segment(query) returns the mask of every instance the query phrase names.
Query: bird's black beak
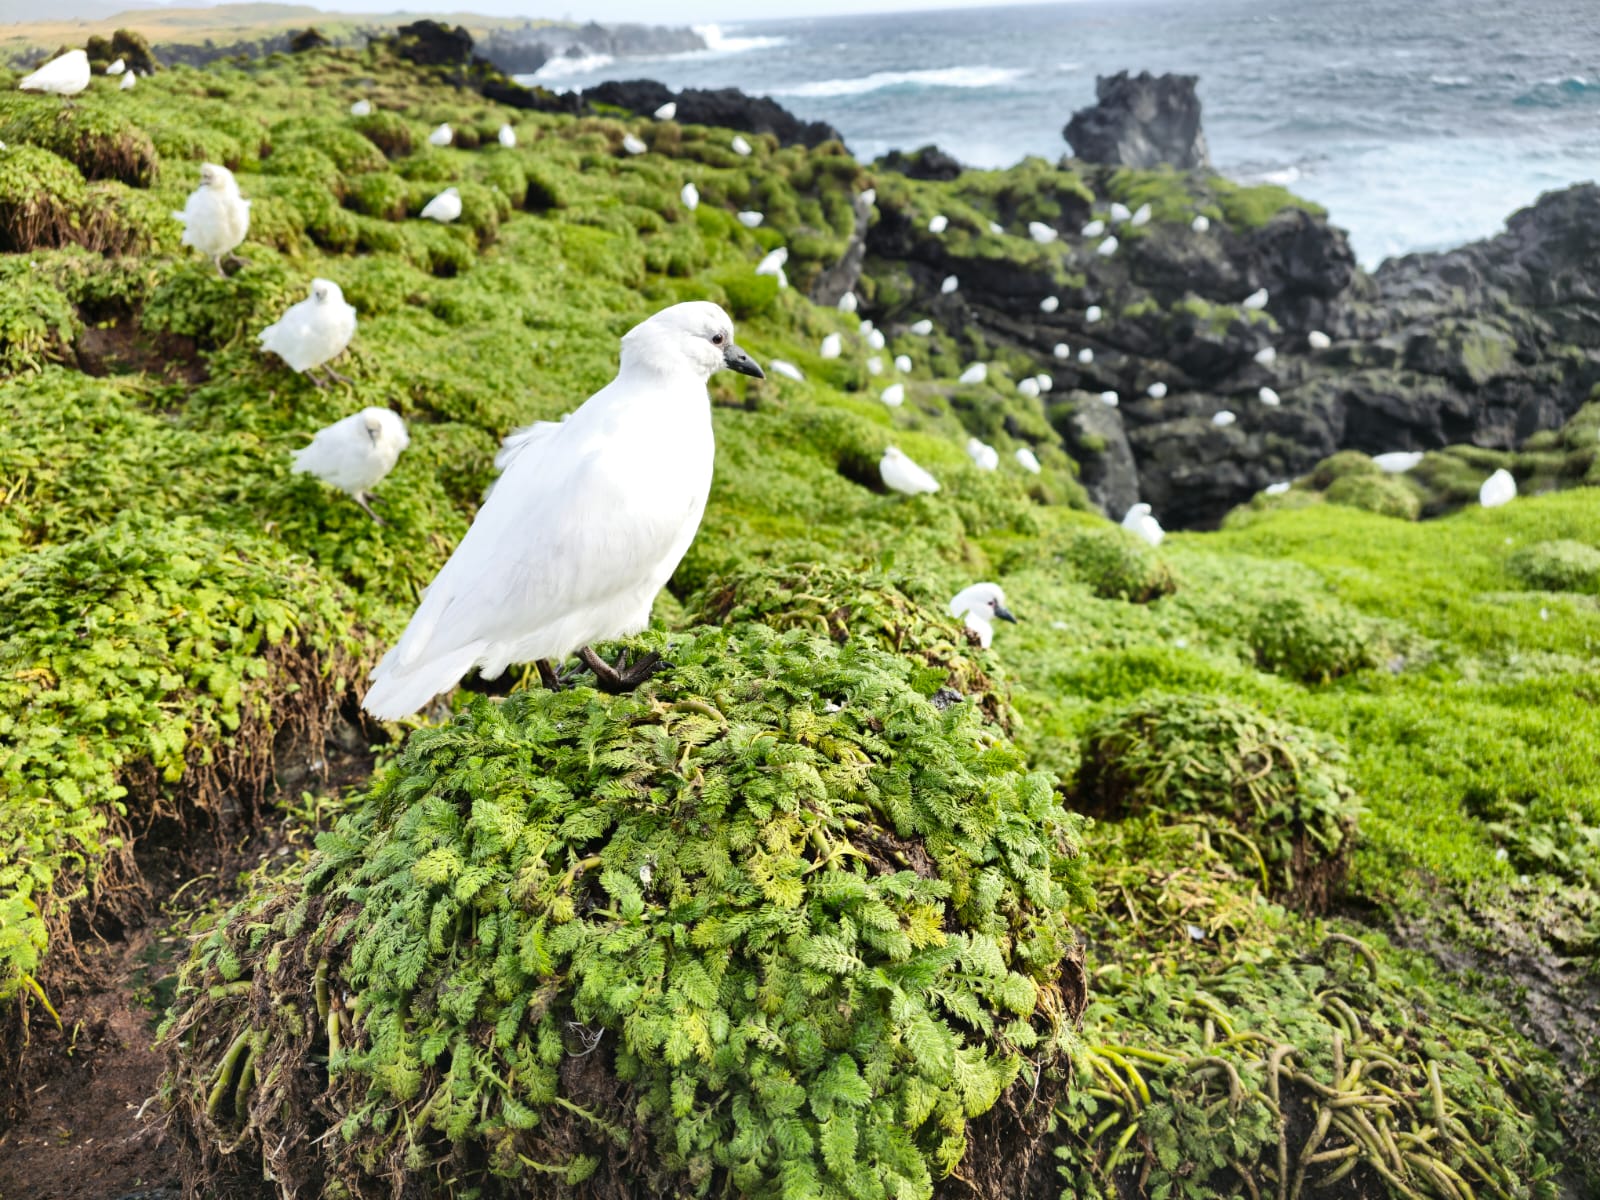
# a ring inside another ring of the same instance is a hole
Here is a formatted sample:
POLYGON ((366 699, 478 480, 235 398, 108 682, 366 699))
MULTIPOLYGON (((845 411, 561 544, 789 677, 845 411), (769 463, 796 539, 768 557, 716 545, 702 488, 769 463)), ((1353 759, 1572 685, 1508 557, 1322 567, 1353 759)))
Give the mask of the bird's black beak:
POLYGON ((730 342, 724 350, 724 366, 739 373, 759 379, 765 378, 762 368, 739 346, 730 342))
POLYGON ((1017 618, 1009 609, 1002 605, 996 604, 994 611, 994 615, 998 618, 1013 623, 1017 623, 1017 618))

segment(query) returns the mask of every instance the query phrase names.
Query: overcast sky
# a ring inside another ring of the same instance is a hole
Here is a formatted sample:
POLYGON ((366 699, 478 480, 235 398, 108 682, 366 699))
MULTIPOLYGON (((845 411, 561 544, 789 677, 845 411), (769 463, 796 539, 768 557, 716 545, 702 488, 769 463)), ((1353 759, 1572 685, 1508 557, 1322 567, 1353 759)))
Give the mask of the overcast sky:
POLYGON ((1059 3, 1063 0, 679 0, 667 5, 658 0, 587 0, 582 4, 567 0, 454 0, 452 4, 431 6, 412 0, 397 4, 394 0, 309 0, 324 10, 339 11, 445 10, 453 9, 499 16, 523 16, 609 23, 629 21, 661 25, 681 25, 714 22, 733 24, 764 18, 821 16, 892 11, 924 11, 932 9, 1010 7, 1031 3, 1059 3))

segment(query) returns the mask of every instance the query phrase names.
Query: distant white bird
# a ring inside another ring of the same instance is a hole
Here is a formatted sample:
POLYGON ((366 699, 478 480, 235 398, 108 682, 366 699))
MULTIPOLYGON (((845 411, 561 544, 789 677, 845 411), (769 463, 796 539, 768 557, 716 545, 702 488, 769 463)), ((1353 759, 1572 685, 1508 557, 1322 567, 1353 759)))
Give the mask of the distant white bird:
POLYGON ((1163 382, 1158 381, 1149 385, 1145 392, 1150 398, 1159 399, 1164 398, 1168 393, 1168 386, 1163 382))
POLYGON ((876 199, 876 188, 866 188, 859 195, 860 202, 864 207, 869 208, 875 205, 876 199))
POLYGON ((547 685, 559 686, 551 661, 577 651, 604 691, 628 691, 660 667, 652 655, 626 669, 612 668, 593 654, 592 643, 636 633, 648 624, 652 602, 694 539, 711 486, 714 444, 706 381, 723 366, 759 378, 762 370, 734 342, 731 320, 717 305, 699 301, 673 305, 635 327, 623 338, 619 375, 550 433, 515 456, 451 556, 427 589, 405 632, 374 670, 363 708, 381 719, 396 719, 416 711, 475 668, 492 679, 513 662, 536 662, 547 685))
POLYGON ((1423 452, 1394 451, 1373 456, 1374 463, 1385 473, 1396 474, 1406 473, 1418 465, 1423 457, 1423 452))
POLYGON ((1071 353, 1069 345, 1065 343, 1056 343, 1052 352, 1054 357, 1059 360, 1065 360, 1069 358, 1071 353))
POLYGON ((938 492, 940 485, 934 477, 895 446, 889 446, 879 462, 880 475, 884 484, 892 490, 909 495, 938 492))
POLYGON ((839 358, 842 353, 842 337, 838 332, 826 334, 820 345, 820 357, 826 360, 839 358))
POLYGON ((964 621, 965 627, 977 635, 982 649, 991 648, 994 632, 993 621, 997 619, 1015 623, 1017 619, 1006 606, 1004 593, 998 584, 985 582, 971 585, 952 598, 948 610, 950 615, 964 621))
POLYGON ((1141 227, 1149 223, 1152 218, 1153 212, 1151 204, 1146 202, 1133 212, 1129 221, 1130 227, 1141 227))
POLYGON ((677 112, 677 103, 674 101, 668 101, 657 108, 654 112, 654 118, 658 120, 665 121, 673 120, 676 116, 677 112))
POLYGON ((741 156, 748 156, 752 154, 753 149, 750 143, 741 135, 736 134, 731 140, 730 145, 735 152, 741 156))
POLYGON ((292 454, 292 473, 307 473, 347 493, 379 526, 384 523, 370 507, 371 491, 394 467, 400 454, 410 444, 406 427, 399 415, 386 408, 369 407, 319 430, 309 445, 292 454))
POLYGON ((349 109, 350 115, 357 117, 364 117, 372 113, 373 107, 370 101, 366 99, 359 99, 351 104, 349 109))
POLYGON ((1095 357, 1094 352, 1091 348, 1086 347, 1079 350, 1077 357, 1078 363, 1086 365, 1093 363, 1095 357))
POLYGON ((1101 307, 1097 305, 1089 305, 1084 312, 1084 318, 1086 323, 1096 323, 1102 319, 1103 315, 1103 311, 1101 307))
POLYGON ((1050 295, 1041 299, 1039 303, 1039 308, 1041 312, 1048 314, 1056 312, 1059 308, 1060 302, 1058 296, 1050 295))
POLYGON ((453 141, 453 129, 448 123, 442 123, 430 132, 427 141, 435 147, 443 147, 451 145, 453 141))
POLYGON ((788 259, 789 253, 787 247, 777 247, 762 258, 755 269, 755 275, 770 275, 776 277, 780 288, 787 288, 787 279, 783 268, 788 259))
POLYGON ((882 331, 874 328, 867 332, 867 340, 870 348, 876 350, 883 350, 886 345, 886 338, 882 331))
POLYGON ((838 310, 843 313, 850 314, 856 313, 860 304, 856 295, 853 291, 848 291, 841 295, 837 303, 838 310))
POLYGON ((885 388, 880 394, 881 402, 890 407, 898 407, 903 404, 905 396, 905 389, 902 383, 894 383, 885 388))
POLYGON ((941 294, 948 295, 953 293, 959 289, 959 281, 957 276, 953 275, 949 275, 944 278, 940 288, 941 294))
POLYGON ((1102 257, 1110 257, 1117 251, 1119 244, 1117 237, 1113 236, 1107 236, 1096 248, 1096 253, 1102 257))
POLYGON ((1017 449, 1014 454, 1015 461, 1025 470, 1032 474, 1040 474, 1043 469, 1035 453, 1031 448, 1025 446, 1017 449))
POLYGON ((450 187, 432 198, 421 211, 418 217, 435 221, 441 224, 451 223, 459 218, 462 212, 462 203, 458 188, 450 187))
POLYGON ((115 76, 120 75, 125 71, 126 67, 125 59, 119 57, 106 67, 105 72, 106 76, 115 76))
POLYGON ((945 232, 949 223, 947 216, 943 214, 937 214, 929 220, 927 227, 929 232, 937 235, 945 232))
POLYGON ((1242 307, 1247 310, 1261 310, 1265 308, 1269 299, 1269 291, 1264 287, 1258 289, 1243 300, 1242 307))
POLYGON ((988 368, 986 363, 979 362, 970 365, 958 376, 958 382, 965 384, 980 384, 986 381, 988 368))
POLYGON ((1151 513, 1151 505, 1142 502, 1132 505, 1126 512, 1121 522, 1121 527, 1137 535, 1153 547, 1158 547, 1164 539, 1165 532, 1159 522, 1151 513))
POLYGON ((1281 398, 1275 390, 1268 386, 1263 386, 1259 389, 1258 396, 1261 403, 1269 407, 1277 407, 1281 405, 1281 398))
POLYGON ((1276 359, 1276 348, 1271 346, 1267 346, 1256 352, 1253 357, 1255 362, 1260 365, 1269 366, 1275 363, 1276 359))
POLYGON ((876 376, 882 374, 884 367, 883 360, 877 356, 872 356, 867 359, 865 364, 869 374, 876 376))
POLYGON ((993 471, 998 468, 999 460, 998 450, 974 436, 969 438, 966 448, 967 452, 977 469, 985 471, 993 471))
POLYGON ((119 90, 132 90, 136 85, 138 77, 135 71, 129 70, 123 76, 119 85, 119 90))
POLYGON ((911 359, 908 355, 902 354, 895 357, 894 362, 896 369, 902 373, 910 373, 913 368, 913 363, 911 359))
POLYGON ((1131 212, 1126 205, 1119 202, 1113 202, 1109 208, 1109 218, 1112 224, 1116 224, 1129 220, 1131 212))
POLYGON ((683 184, 680 192, 680 196, 683 203, 691 212, 696 210, 701 199, 696 185, 691 181, 683 184))
POLYGON ((1266 495, 1275 496, 1285 494, 1290 490, 1292 485, 1290 481, 1277 481, 1264 489, 1266 495))
POLYGON ((800 369, 793 364, 781 359, 773 359, 769 361, 768 367, 774 374, 786 377, 797 382, 804 381, 804 376, 800 369))
POLYGON ((993 221, 989 221, 988 224, 989 231, 996 236, 1003 236, 1005 233, 1005 229, 1000 223, 993 221))
POLYGON ((1208 231, 1210 227, 1210 223, 1209 218, 1204 215, 1197 215, 1191 223, 1191 228, 1194 232, 1203 233, 1208 231))
POLYGON ((1235 424, 1237 419, 1236 414, 1228 410, 1221 410, 1212 417, 1212 424, 1219 427, 1227 427, 1235 424))
POLYGON ((1040 388, 1037 380, 1031 377, 1026 377, 1016 383, 1016 389, 1019 393, 1028 398, 1037 398, 1040 394, 1040 388))
POLYGON ((1319 330, 1312 330, 1307 335, 1307 341, 1310 348, 1314 350, 1325 350, 1331 347, 1332 339, 1325 333, 1319 330))
POLYGON ((40 92, 68 97, 79 94, 89 86, 92 74, 86 52, 81 49, 74 49, 53 59, 22 79, 17 85, 20 90, 40 92))
POLYGON ((1041 373, 1033 376, 1042 393, 1053 390, 1053 377, 1046 373, 1041 373))
POLYGON ((1119 394, 1114 390, 1106 390, 1099 393, 1099 399, 1105 404, 1110 407, 1118 407, 1120 402, 1119 394))
POLYGON ((758 211, 749 210, 737 212, 737 221, 746 228, 753 229, 760 227, 764 220, 764 214, 758 211))
POLYGON ((1038 221, 1029 221, 1028 230, 1030 236, 1037 244, 1048 244, 1054 242, 1059 236, 1058 231, 1050 226, 1038 221))
POLYGON ((1499 468, 1481 486, 1479 492, 1480 506, 1487 508, 1499 507, 1507 504, 1517 496, 1517 485, 1512 475, 1505 468, 1499 468))
POLYGON ((631 132, 623 134, 622 143, 623 148, 629 155, 637 155, 645 153, 649 147, 639 138, 631 132))
POLYGON ((277 355, 296 372, 304 373, 317 386, 327 386, 328 380, 312 373, 320 367, 326 376, 344 382, 352 382, 326 365, 343 353, 353 337, 357 322, 356 310, 345 301, 338 284, 318 277, 312 281, 308 298, 290 307, 279 320, 257 335, 263 350, 277 355))
POLYGON ((515 148, 517 144, 517 136, 514 128, 508 123, 502 125, 497 134, 497 138, 499 145, 505 148, 515 148))
POLYGON ((931 319, 922 319, 915 322, 909 326, 909 332, 917 336, 930 336, 934 327, 931 319))
POLYGON ((1081 236, 1087 239, 1097 238, 1104 234, 1106 229, 1106 221, 1097 218, 1084 225, 1080 231, 1081 236))
POLYGON ((194 247, 212 259, 220 275, 226 276, 222 263, 223 256, 229 255, 245 240, 249 225, 250 202, 241 197, 237 182, 231 171, 220 165, 205 162, 199 169, 200 184, 187 198, 184 210, 171 215, 185 227, 180 244, 194 247))

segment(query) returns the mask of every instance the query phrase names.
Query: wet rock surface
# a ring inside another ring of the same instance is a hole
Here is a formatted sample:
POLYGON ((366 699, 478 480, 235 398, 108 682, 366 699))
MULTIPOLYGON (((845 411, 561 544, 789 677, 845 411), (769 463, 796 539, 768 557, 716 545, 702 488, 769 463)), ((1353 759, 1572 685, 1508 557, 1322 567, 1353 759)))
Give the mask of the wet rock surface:
POLYGON ((1087 162, 1148 168, 1166 164, 1187 168, 1209 167, 1209 156, 1201 125, 1201 106, 1196 91, 1197 77, 1171 74, 1153 76, 1147 71, 1132 77, 1124 71, 1096 79, 1097 104, 1075 112, 1062 132, 1077 157, 1087 162))

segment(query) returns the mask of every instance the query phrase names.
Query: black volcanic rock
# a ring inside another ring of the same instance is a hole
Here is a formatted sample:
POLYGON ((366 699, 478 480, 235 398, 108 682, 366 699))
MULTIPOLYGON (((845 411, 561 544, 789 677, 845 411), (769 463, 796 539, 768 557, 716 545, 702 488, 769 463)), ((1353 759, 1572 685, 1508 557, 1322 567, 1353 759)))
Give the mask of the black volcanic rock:
POLYGON ((829 140, 842 140, 842 135, 833 127, 823 122, 804 122, 769 97, 750 96, 734 88, 712 89, 688 89, 675 93, 655 80, 606 81, 581 93, 586 103, 609 105, 647 116, 669 101, 677 101, 677 121, 772 135, 783 145, 802 145, 813 147, 829 140))
POLYGON ((303 53, 330 46, 330 40, 313 26, 304 30, 291 32, 289 39, 289 48, 292 53, 303 53))
POLYGON ((1209 157, 1201 125, 1201 105, 1195 90, 1197 77, 1167 74, 1155 78, 1146 71, 1132 77, 1125 71, 1109 77, 1096 77, 1097 104, 1074 113, 1062 133, 1078 158, 1088 162, 1148 168, 1168 163, 1185 169, 1209 167, 1209 157))
POLYGON ((874 164, 881 169, 895 172, 914 179, 944 182, 952 181, 960 175, 964 168, 961 163, 935 145, 928 145, 908 153, 893 149, 874 164))
POLYGON ((471 34, 462 26, 449 27, 431 19, 424 19, 400 26, 391 42, 394 52, 409 61, 424 66, 441 66, 464 65, 471 59, 474 43, 471 34))

